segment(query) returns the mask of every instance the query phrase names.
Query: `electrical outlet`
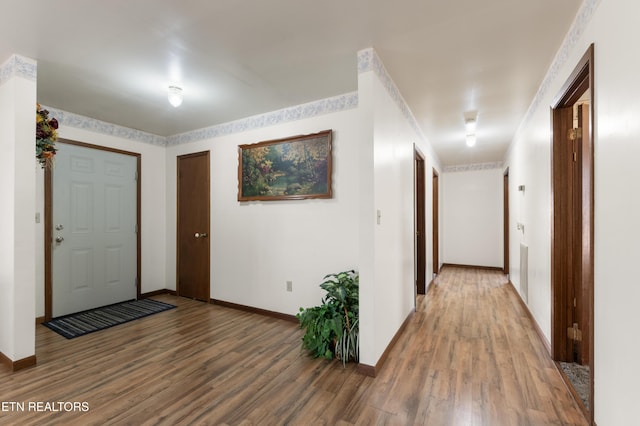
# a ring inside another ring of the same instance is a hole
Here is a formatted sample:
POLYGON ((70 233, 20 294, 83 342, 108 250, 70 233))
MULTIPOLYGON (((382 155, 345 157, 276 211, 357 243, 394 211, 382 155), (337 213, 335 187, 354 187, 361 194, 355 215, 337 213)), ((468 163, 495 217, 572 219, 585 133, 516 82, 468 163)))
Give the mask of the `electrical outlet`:
POLYGON ((292 292, 292 281, 286 281, 286 288, 287 292, 292 292))

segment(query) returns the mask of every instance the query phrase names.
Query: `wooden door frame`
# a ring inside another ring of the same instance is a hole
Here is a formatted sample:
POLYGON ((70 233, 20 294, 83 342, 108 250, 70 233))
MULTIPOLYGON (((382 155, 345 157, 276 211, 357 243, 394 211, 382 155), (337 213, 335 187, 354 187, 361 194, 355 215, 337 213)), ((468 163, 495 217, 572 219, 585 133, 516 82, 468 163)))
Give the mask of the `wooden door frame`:
MULTIPOLYGON (((52 286, 53 277, 52 262, 53 226, 53 178, 51 168, 44 168, 44 293, 45 311, 44 320, 48 321, 52 319, 53 291, 52 286)), ((138 231, 136 235, 136 271, 137 275, 136 280, 136 297, 141 299, 141 188, 141 154, 133 152, 112 148, 71 140, 59 138, 58 143, 77 146, 96 150, 109 152, 136 157, 136 171, 137 175, 136 186, 136 222, 138 227, 138 231)))
MULTIPOLYGON (((207 219, 207 231, 209 235, 209 239, 211 238, 210 223, 211 212, 210 211, 210 186, 211 182, 210 175, 210 150, 197 152, 176 156, 176 294, 180 296, 180 242, 180 201, 180 160, 186 158, 201 156, 205 156, 207 160, 207 175, 205 183, 207 187, 207 197, 208 201, 207 206, 208 210, 207 219)), ((207 294, 205 302, 210 304, 211 300, 210 276, 211 272, 210 247, 210 243, 209 242, 208 266, 209 264, 209 279, 206 294, 207 294)))
POLYGON ((554 180, 559 166, 554 160, 556 146, 560 143, 561 137, 556 129, 558 125, 557 115, 560 109, 574 105, 588 89, 590 95, 589 114, 590 129, 588 140, 583 141, 583 189, 582 210, 583 214, 582 239, 584 245, 588 245, 588 259, 582 265, 583 280, 587 287, 586 304, 587 313, 590 321, 587 339, 589 343, 590 393, 589 409, 590 423, 594 422, 594 293, 594 160, 595 110, 594 46, 593 43, 583 56, 555 99, 551 108, 552 137, 551 154, 551 191, 552 197, 551 212, 551 356, 555 361, 566 360, 567 325, 565 319, 567 310, 573 305, 573 300, 569 300, 567 285, 560 280, 563 268, 568 268, 567 253, 562 251, 562 242, 556 236, 555 229, 571 225, 560 216, 556 217, 556 198, 561 196, 563 182, 554 180))
POLYGON ((434 279, 439 273, 439 233, 439 174, 434 167, 432 170, 432 258, 434 279))
POLYGON ((427 281, 426 262, 426 191, 426 185, 425 158, 421 151, 414 145, 414 181, 415 189, 414 193, 415 215, 415 233, 414 233, 416 277, 415 278, 417 294, 425 294, 427 281), (417 165, 421 163, 420 167, 417 165))
POLYGON ((504 172, 503 177, 503 248, 503 271, 505 275, 510 276, 510 255, 509 251, 510 247, 509 217, 510 213, 509 202, 509 168, 507 167, 504 172))

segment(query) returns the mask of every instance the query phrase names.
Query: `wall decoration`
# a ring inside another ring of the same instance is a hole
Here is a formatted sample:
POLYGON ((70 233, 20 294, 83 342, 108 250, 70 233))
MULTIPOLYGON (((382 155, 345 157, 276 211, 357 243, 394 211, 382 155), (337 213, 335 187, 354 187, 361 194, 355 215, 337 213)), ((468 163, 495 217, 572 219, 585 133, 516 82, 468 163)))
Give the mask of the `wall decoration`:
POLYGON ((316 198, 332 198, 331 176, 332 172, 332 130, 326 130, 318 133, 303 135, 239 146, 238 189, 238 201, 245 201, 294 200, 316 198))
POLYGON ((36 159, 42 168, 50 168, 53 163, 53 159, 57 151, 55 144, 57 137, 58 121, 54 118, 49 118, 49 111, 41 108, 40 104, 36 104, 36 159))

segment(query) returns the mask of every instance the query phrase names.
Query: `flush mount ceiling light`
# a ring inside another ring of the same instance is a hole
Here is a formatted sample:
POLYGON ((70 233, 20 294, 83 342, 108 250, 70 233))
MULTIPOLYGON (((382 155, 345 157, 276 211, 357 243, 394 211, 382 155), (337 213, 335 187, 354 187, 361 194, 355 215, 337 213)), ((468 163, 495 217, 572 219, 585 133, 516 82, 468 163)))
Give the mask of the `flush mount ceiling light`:
POLYGON ((475 111, 471 112, 465 113, 465 122, 466 144, 469 147, 473 147, 476 143, 476 128, 477 120, 476 122, 477 112, 475 111))
POLYGON ((470 134, 466 135, 466 145, 469 147, 473 147, 476 143, 476 138, 475 134, 470 134))
POLYGON ((475 134, 476 126, 476 121, 474 118, 470 118, 465 120, 465 124, 466 134, 468 135, 475 134))
POLYGON ((181 105, 183 101, 183 93, 182 88, 179 87, 174 85, 170 85, 168 88, 168 99, 171 105, 175 107, 177 107, 181 105))

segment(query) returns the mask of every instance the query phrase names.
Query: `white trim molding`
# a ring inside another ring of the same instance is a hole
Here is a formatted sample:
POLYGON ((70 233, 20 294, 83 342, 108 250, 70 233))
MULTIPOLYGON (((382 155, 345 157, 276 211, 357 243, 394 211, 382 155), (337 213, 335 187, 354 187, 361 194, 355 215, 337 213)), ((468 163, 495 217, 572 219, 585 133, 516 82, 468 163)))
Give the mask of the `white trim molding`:
POLYGON ((469 164, 448 166, 444 167, 443 171, 444 173, 457 172, 463 172, 485 170, 502 169, 504 163, 500 162, 491 162, 489 163, 483 163, 469 164))
POLYGON ((358 108, 358 92, 351 92, 344 94, 319 100, 282 109, 237 120, 180 134, 169 136, 166 141, 168 146, 178 145, 247 131, 314 117, 327 114, 358 108))
POLYGON ((385 89, 394 101, 401 111, 405 118, 410 124, 416 133, 423 141, 427 142, 427 139, 408 105, 404 99, 400 91, 394 82, 377 53, 373 48, 368 48, 359 51, 357 57, 357 66, 359 74, 371 71, 373 71, 382 83, 385 89))
POLYGON ((8 79, 15 77, 20 77, 32 81, 37 81, 37 61, 18 55, 13 55, 0 66, 0 85, 4 84, 8 79))
POLYGON ((65 126, 92 131, 98 133, 159 146, 166 146, 166 140, 167 138, 138 130, 125 127, 106 122, 65 111, 49 107, 42 106, 50 112, 51 117, 56 118, 61 126, 65 126))
MULTIPOLYGON (((547 93, 550 85, 557 77, 560 70, 566 63, 569 58, 571 52, 575 47, 580 37, 591 20, 597 7, 601 0, 584 0, 568 32, 565 37, 561 46, 556 55, 524 117, 514 135, 513 141, 517 141, 519 136, 530 120, 532 115, 537 109, 540 103, 547 93)), ((504 158, 508 158, 513 142, 506 152, 504 158)))

